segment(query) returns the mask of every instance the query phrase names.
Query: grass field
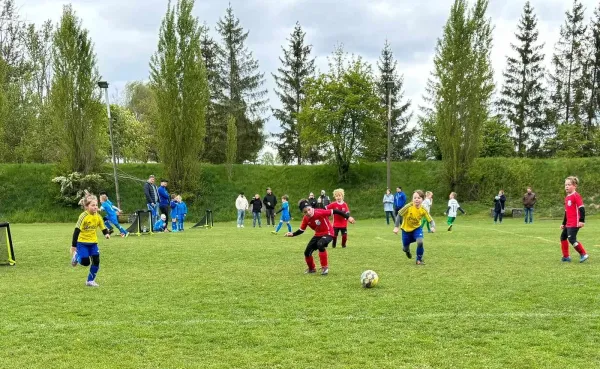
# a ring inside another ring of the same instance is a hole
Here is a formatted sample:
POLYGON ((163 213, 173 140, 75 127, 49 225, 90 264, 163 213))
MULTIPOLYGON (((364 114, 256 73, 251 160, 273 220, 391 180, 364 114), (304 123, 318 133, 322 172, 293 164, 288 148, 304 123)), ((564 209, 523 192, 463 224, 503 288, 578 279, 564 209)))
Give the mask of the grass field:
POLYGON ((501 225, 493 225, 489 218, 459 217, 452 233, 441 226, 436 234, 425 234, 425 266, 417 266, 401 252, 400 240, 382 220, 359 220, 349 230, 349 248, 330 249, 330 276, 304 275, 303 251, 313 232, 293 239, 269 235, 270 227, 237 229, 234 223, 218 223, 213 230, 187 230, 183 233, 101 240, 101 268, 97 278, 100 288, 85 288, 86 268, 70 266, 68 252, 73 224, 11 225, 18 266, 0 268, 0 368, 592 368, 600 366, 600 218, 591 217, 579 237, 592 257, 585 263, 560 264, 559 221, 541 221, 529 226, 510 218, 501 225), (368 268, 377 271, 381 281, 375 289, 362 289, 359 282, 360 273, 368 268))

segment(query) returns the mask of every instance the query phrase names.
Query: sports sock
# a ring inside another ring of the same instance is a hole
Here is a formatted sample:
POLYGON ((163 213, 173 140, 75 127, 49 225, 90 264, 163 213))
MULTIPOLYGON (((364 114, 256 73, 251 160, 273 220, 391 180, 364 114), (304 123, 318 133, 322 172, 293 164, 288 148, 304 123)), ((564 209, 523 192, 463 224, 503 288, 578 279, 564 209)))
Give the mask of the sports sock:
POLYGON ((172 230, 177 230, 177 224, 176 222, 172 222, 172 230))
POLYGON ((569 257, 569 244, 567 240, 561 240, 561 248, 563 256, 564 258, 569 257))
POLYGON ((581 255, 585 255, 586 253, 586 252, 582 244, 578 242, 577 241, 577 246, 574 246, 575 250, 581 255))
POLYGON ((97 272, 98 272, 99 268, 99 266, 97 265, 91 265, 89 273, 87 279, 88 282, 91 281, 95 280, 97 272))
POLYGON ((342 247, 346 247, 347 239, 347 234, 343 234, 342 237, 342 247))
POLYGON ((319 252, 319 256, 320 262, 322 268, 328 267, 328 258, 327 251, 322 251, 324 252, 319 252))
POLYGON ((313 257, 311 256, 307 256, 309 257, 305 257, 305 260, 307 265, 310 270, 315 270, 316 268, 313 257))
POLYGON ((292 232, 292 228, 290 223, 287 223, 288 232, 292 232))
POLYGON ((424 247, 422 243, 417 243, 416 253, 417 255, 416 260, 422 260, 422 259, 424 252, 424 247))
POLYGON ((332 247, 335 248, 337 244, 337 236, 334 236, 333 238, 332 247))
POLYGON ((279 232, 279 231, 281 228, 283 224, 283 223, 281 220, 276 228, 275 232, 279 232))

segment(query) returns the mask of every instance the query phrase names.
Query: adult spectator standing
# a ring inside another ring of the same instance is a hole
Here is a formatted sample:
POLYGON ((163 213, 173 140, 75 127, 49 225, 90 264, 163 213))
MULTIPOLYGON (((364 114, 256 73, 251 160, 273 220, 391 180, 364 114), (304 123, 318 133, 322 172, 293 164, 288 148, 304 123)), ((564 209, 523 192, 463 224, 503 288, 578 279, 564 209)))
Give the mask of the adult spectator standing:
MULTIPOLYGON (((406 196, 401 187, 397 187, 396 190, 397 191, 395 195, 394 196, 394 217, 399 216, 398 212, 406 203, 406 196)), ((401 218, 400 223, 402 223, 402 219, 401 218)))
POLYGON ((317 204, 318 202, 314 195, 315 194, 311 192, 309 195, 308 201, 310 206, 314 209, 317 208, 317 204))
POLYGON ((170 201, 170 195, 167 189, 168 184, 168 180, 164 179, 160 179, 160 186, 158 189, 160 214, 163 214, 168 217, 169 213, 170 201))
POLYGON ((151 174, 149 178, 144 185, 144 191, 148 210, 151 211, 152 217, 152 224, 154 224, 158 217, 157 213, 159 201, 158 187, 155 184, 155 176, 151 174))
POLYGON ((531 187, 527 187, 527 191, 523 197, 523 202, 525 217, 525 223, 532 223, 533 221, 533 216, 534 206, 537 201, 536 194, 533 192, 531 187))
POLYGON ((236 200, 237 216, 237 227, 240 228, 244 228, 244 224, 245 212, 248 210, 249 204, 246 198, 245 197, 243 192, 241 192, 236 200))
POLYGON ((498 195, 495 196, 494 201, 494 224, 495 224, 499 221, 500 225, 502 223, 504 212, 505 214, 505 206, 506 198, 503 190, 500 190, 498 194, 498 195))
POLYGON ((320 195, 317 201, 317 207, 322 209, 326 209, 327 206, 331 203, 330 198, 326 195, 326 191, 324 190, 322 190, 320 195))
POLYGON ((388 188, 385 193, 383 197, 383 201, 384 211, 386 215, 386 221, 388 226, 390 223, 390 216, 392 217, 392 221, 395 222, 394 209, 394 195, 391 194, 391 190, 388 188))
POLYGON ((272 225, 274 228, 275 224, 274 217, 275 213, 274 210, 277 203, 277 198, 272 192, 271 188, 270 187, 266 189, 267 193, 264 198, 263 202, 265 205, 267 221, 267 225, 272 225))

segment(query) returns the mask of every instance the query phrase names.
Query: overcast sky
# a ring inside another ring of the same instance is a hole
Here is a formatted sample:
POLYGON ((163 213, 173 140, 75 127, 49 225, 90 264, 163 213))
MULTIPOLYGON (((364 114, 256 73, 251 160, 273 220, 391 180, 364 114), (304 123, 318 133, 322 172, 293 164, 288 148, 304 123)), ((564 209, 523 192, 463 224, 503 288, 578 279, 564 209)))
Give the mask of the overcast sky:
MULTIPOLYGON (((452 0, 214 0, 196 0, 195 15, 213 29, 230 2, 243 28, 250 31, 247 42, 265 75, 271 106, 278 106, 279 102, 273 92, 274 83, 271 74, 279 65, 280 51, 298 20, 307 33, 306 41, 312 45, 318 68, 327 71, 327 57, 338 43, 343 43, 346 51, 360 55, 374 66, 387 37, 399 64, 399 72, 404 75, 406 96, 412 100, 415 112, 421 102, 426 82, 432 67, 434 49, 448 15, 452 0)), ((127 81, 148 79, 149 72, 148 63, 157 46, 159 26, 167 6, 167 0, 72 0, 73 7, 90 34, 95 46, 100 74, 111 83, 111 96, 118 96, 127 81)), ((497 86, 502 82, 500 78, 511 42, 515 42, 514 34, 525 0, 491 0, 488 13, 495 28, 493 58, 497 86)), ((560 25, 564 23, 565 12, 572 7, 572 0, 530 0, 539 21, 540 40, 544 42, 547 62, 558 38, 560 25)), ((65 1, 49 0, 16 0, 20 15, 28 21, 39 24, 48 19, 58 23, 65 1)), ((582 0, 588 21, 599 0, 582 0)), ((279 123, 271 117, 265 129, 271 133, 279 130, 279 123)))

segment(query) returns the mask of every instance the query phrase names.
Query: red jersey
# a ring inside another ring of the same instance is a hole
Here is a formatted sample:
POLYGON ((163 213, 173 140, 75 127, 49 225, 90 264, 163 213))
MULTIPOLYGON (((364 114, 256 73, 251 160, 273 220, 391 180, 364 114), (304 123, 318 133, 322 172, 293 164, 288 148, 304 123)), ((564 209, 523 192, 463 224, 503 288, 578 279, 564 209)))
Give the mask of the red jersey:
MULTIPOLYGON (((342 202, 341 204, 336 201, 327 205, 326 209, 336 209, 344 213, 346 213, 350 211, 349 207, 348 206, 345 202, 342 202)), ((332 216, 334 217, 334 221, 333 226, 337 228, 347 228, 348 220, 341 215, 335 214, 332 216)))
POLYGON ((315 231, 315 236, 318 237, 326 236, 328 235, 333 236, 334 234, 333 228, 328 218, 332 215, 332 210, 320 209, 314 209, 314 214, 312 217, 304 216, 300 226, 300 230, 305 231, 307 226, 315 231))
POLYGON ((579 208, 584 206, 583 201, 581 197, 577 192, 573 192, 573 193, 565 197, 565 209, 566 217, 567 221, 565 226, 570 228, 571 227, 578 227, 578 223, 580 219, 579 208))

